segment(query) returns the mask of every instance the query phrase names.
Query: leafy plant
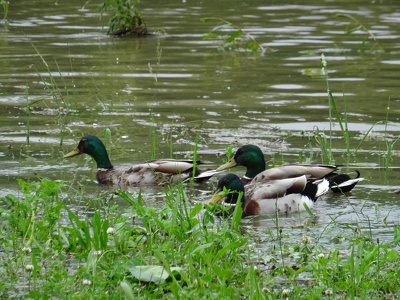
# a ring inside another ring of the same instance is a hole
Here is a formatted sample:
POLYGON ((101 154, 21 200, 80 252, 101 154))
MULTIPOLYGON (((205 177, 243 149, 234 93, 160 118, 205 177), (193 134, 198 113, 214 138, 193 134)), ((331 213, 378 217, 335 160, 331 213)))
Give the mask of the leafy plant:
MULTIPOLYGON (((215 299, 280 299, 284 297, 294 299, 339 299, 391 298, 400 292, 400 272, 396 269, 400 256, 397 248, 400 240, 400 226, 394 226, 394 238, 385 243, 374 242, 370 228, 349 225, 341 226, 334 221, 327 224, 322 232, 305 228, 306 235, 297 237, 290 234, 294 228, 280 225, 281 221, 276 215, 276 228, 256 230, 245 224, 241 218, 240 205, 236 206, 233 218, 215 218, 212 210, 204 209, 203 203, 189 204, 183 183, 165 189, 165 204, 160 207, 150 207, 140 190, 136 196, 124 191, 106 191, 106 198, 116 198, 121 205, 110 208, 109 202, 101 204, 103 195, 90 197, 99 203, 101 208, 84 213, 68 207, 60 193, 64 187, 63 182, 43 181, 30 183, 20 181, 21 197, 9 195, 0 199, 0 278, 0 294, 2 298, 9 298, 17 292, 22 298, 58 298, 62 295, 72 295, 77 299, 93 298, 94 293, 98 299, 145 299, 150 298, 215 299), (345 237, 349 242, 347 251, 340 245, 329 245, 317 242, 322 235, 332 234, 329 230, 340 231, 335 235, 345 237), (266 260, 258 247, 260 243, 270 258, 266 260), (20 281, 28 282, 21 286, 20 281)), ((306 221, 302 226, 308 226, 306 221)))
POLYGON ((28 183, 22 180, 18 180, 20 188, 25 197, 22 199, 10 194, 0 200, 3 205, 0 209, 2 231, 12 231, 15 237, 22 237, 24 246, 30 246, 34 241, 51 239, 52 232, 48 230, 55 227, 57 221, 62 215, 61 210, 63 206, 58 196, 59 192, 63 187, 63 182, 56 182, 43 179, 42 181, 33 183, 28 183))
POLYGON ((101 5, 101 15, 108 11, 111 15, 111 18, 108 24, 108 34, 113 35, 122 35, 132 33, 139 35, 139 36, 144 35, 147 33, 146 25, 142 17, 140 12, 137 7, 141 2, 140 0, 105 0, 101 5))

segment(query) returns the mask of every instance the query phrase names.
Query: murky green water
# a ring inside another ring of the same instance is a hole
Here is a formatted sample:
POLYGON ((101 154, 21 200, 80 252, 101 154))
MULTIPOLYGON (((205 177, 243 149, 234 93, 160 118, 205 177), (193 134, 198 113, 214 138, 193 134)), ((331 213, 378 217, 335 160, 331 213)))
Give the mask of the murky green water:
MULTIPOLYGON (((329 82, 340 111, 346 112, 351 138, 352 156, 347 156, 339 125, 334 122, 332 128, 334 157, 337 163, 358 169, 368 181, 361 182, 350 196, 327 196, 318 200, 315 210, 317 216, 315 232, 321 232, 334 218, 342 228, 349 224, 357 224, 366 229, 372 227, 377 236, 390 238, 393 224, 400 223, 399 196, 392 193, 399 188, 400 166, 398 144, 394 144, 389 170, 385 172, 387 142, 398 138, 400 130, 399 66, 400 62, 400 9, 394 0, 383 3, 371 1, 320 1, 303 5, 287 2, 243 1, 204 2, 180 1, 145 1, 142 12, 149 29, 165 29, 166 35, 144 38, 109 38, 106 34, 107 17, 100 18, 98 6, 93 0, 83 7, 81 1, 51 2, 41 0, 27 3, 10 3, 8 30, 0 30, 0 127, 2 173, 0 180, 2 195, 17 191, 16 179, 33 180, 43 177, 63 180, 72 185, 83 184, 83 191, 96 194, 93 164, 87 157, 63 161, 62 155, 73 148, 84 134, 102 135, 105 128, 112 132, 111 157, 116 166, 124 166, 150 158, 155 143, 157 157, 182 157, 192 151, 197 137, 200 157, 219 165, 222 160, 219 156, 228 145, 259 144, 269 161, 297 162, 299 153, 317 163, 321 162, 318 144, 307 139, 317 129, 330 134, 326 79, 320 76, 320 55, 324 53, 328 62, 329 82), (265 55, 221 50, 220 39, 202 39, 217 23, 199 21, 205 17, 221 17, 237 24, 263 44, 275 50, 265 55), (358 19, 377 39, 382 49, 374 48, 371 38, 362 46, 369 33, 362 31, 344 34, 350 19, 334 17, 337 13, 348 14, 358 19), (372 131, 355 154, 354 150, 371 127, 372 131)), ((211 183, 198 187, 198 191, 187 190, 190 196, 200 201, 209 198, 213 187, 211 183)), ((264 217, 248 223, 260 228, 274 226, 274 222, 264 217)), ((283 224, 297 228, 304 222, 304 217, 282 219, 283 224)), ((149 189, 148 195, 162 201, 162 191, 149 189)))

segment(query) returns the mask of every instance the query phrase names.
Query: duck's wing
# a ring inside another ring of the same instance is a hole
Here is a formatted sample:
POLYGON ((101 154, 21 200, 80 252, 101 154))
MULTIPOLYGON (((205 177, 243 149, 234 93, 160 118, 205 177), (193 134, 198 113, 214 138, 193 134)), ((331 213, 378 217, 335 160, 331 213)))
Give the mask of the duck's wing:
MULTIPOLYGON (((149 161, 136 165, 125 171, 121 174, 122 180, 127 184, 134 185, 157 184, 161 184, 171 182, 176 182, 193 177, 193 172, 195 172, 195 180, 199 182, 205 181, 217 173, 211 171, 207 172, 198 168, 195 169, 193 160, 160 159, 149 161)), ((196 165, 208 164, 210 162, 198 160, 200 161, 196 161, 196 165)))
POLYGON ((171 160, 167 159, 169 160, 155 160, 153 161, 140 164, 141 168, 146 168, 146 167, 156 172, 171 174, 181 174, 188 171, 189 170, 193 169, 194 166, 192 162, 176 160, 171 160))
POLYGON ((256 201, 260 199, 273 199, 279 197, 285 196, 286 194, 297 193, 301 193, 304 189, 307 183, 307 176, 303 175, 298 177, 273 180, 264 183, 256 182, 252 182, 245 186, 245 191, 246 199, 250 199, 256 201))
POLYGON ((211 164, 211 162, 203 160, 198 160, 195 162, 192 160, 161 159, 155 160, 148 163, 152 170, 156 172, 164 174, 165 177, 169 174, 174 177, 181 177, 181 179, 185 179, 193 177, 196 182, 203 182, 207 180, 219 172, 220 171, 214 170, 206 170, 198 168, 198 166, 202 167, 204 165, 211 164), (194 167, 196 164, 196 168, 194 167))
POLYGON ((272 180, 278 180, 288 178, 298 177, 303 175, 307 175, 310 180, 322 178, 332 173, 338 169, 338 166, 329 165, 307 164, 285 164, 268 169, 262 172, 255 177, 251 182, 266 182, 272 180))

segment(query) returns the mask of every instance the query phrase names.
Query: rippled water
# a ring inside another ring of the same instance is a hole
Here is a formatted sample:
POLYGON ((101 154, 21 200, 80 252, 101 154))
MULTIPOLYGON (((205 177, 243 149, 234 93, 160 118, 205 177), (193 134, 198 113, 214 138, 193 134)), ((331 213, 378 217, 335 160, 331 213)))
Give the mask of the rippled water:
MULTIPOLYGON (((268 161, 296 162, 300 152, 315 163, 321 163, 318 145, 313 141, 310 147, 309 139, 317 128, 328 135, 332 130, 335 163, 358 169, 366 179, 348 196, 327 196, 318 200, 315 210, 317 216, 315 232, 320 232, 335 218, 338 227, 357 224, 367 230, 372 226, 376 235, 390 239, 393 225, 399 223, 399 196, 392 192, 399 188, 400 166, 398 144, 394 144, 389 170, 385 171, 387 143, 398 138, 400 130, 399 111, 400 8, 395 2, 382 4, 374 1, 320 1, 304 5, 294 5, 287 1, 276 5, 267 5, 264 1, 182 2, 148 1, 143 4, 142 14, 151 30, 164 29, 166 34, 145 38, 111 38, 106 35, 107 16, 100 17, 98 5, 92 1, 84 6, 81 1, 47 2, 42 0, 28 3, 11 2, 7 29, 0 30, 0 92, 1 160, 3 172, 0 177, 1 195, 17 191, 16 179, 33 180, 43 177, 62 180, 74 185, 79 181, 89 193, 96 193, 93 164, 90 159, 61 160, 62 155, 73 148, 82 136, 89 133, 102 136, 105 128, 112 132, 111 156, 115 166, 124 166, 150 158, 154 143, 151 137, 156 134, 156 157, 182 157, 192 152, 197 136, 200 156, 219 166, 226 146, 253 143, 261 145, 268 161), (238 25, 263 45, 274 49, 264 55, 221 49, 221 39, 202 39, 217 24, 213 21, 201 22, 203 17, 221 17, 238 25), (323 52, 328 63, 329 84, 343 118, 347 115, 352 154, 348 158, 338 122, 329 123, 327 81, 321 74, 320 56, 323 52), (336 17, 338 13, 351 15, 359 20, 376 38, 381 50, 362 29, 345 35, 348 18, 336 17), (371 132, 358 151, 353 151, 372 127, 371 132)), ((188 187, 188 195, 200 201, 209 198, 214 185, 210 184, 199 186, 195 192, 188 187)), ((285 227, 299 230, 307 217, 294 217, 281 219, 285 227)), ((275 224, 269 217, 246 221, 261 230, 275 224)), ((149 189, 148 194, 162 200, 162 191, 149 189)))

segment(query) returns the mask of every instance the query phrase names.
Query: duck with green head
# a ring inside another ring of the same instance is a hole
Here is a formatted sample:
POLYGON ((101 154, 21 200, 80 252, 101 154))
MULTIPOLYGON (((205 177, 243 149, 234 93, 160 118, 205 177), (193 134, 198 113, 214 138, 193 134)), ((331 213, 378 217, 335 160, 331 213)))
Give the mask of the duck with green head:
MULTIPOLYGON (((64 158, 68 158, 83 154, 88 154, 94 159, 97 165, 97 172, 96 176, 99 184, 124 186, 127 185, 135 185, 158 184, 169 182, 175 182, 193 177, 194 163, 192 160, 161 159, 151 160, 131 167, 125 170, 118 170, 113 167, 110 160, 106 149, 102 141, 97 137, 93 135, 85 135, 80 141, 76 149, 64 155, 64 158)), ((203 171, 196 168, 195 175, 195 179, 199 182, 205 181, 215 174, 215 171, 203 171)), ((203 164, 203 161, 197 161, 196 164, 203 164)))
POLYGON ((235 174, 226 174, 219 179, 216 191, 212 199, 208 201, 208 205, 219 203, 224 198, 224 202, 230 205, 236 205, 240 198, 241 200, 243 212, 242 217, 257 215, 288 215, 293 213, 306 211, 307 207, 311 209, 318 197, 326 193, 329 189, 329 184, 328 180, 322 179, 314 181, 309 181, 306 175, 291 178, 274 180, 267 183, 252 183, 244 185, 241 179, 235 174), (224 188, 228 193, 224 193, 224 188))
POLYGON ((242 179, 243 183, 245 184, 257 182, 267 182, 271 180, 296 177, 303 175, 307 176, 309 180, 325 178, 329 180, 330 188, 333 192, 349 192, 359 182, 365 179, 360 177, 360 173, 356 171, 358 177, 352 178, 346 174, 340 174, 336 173, 339 167, 331 165, 309 164, 287 164, 274 167, 266 170, 266 165, 263 153, 259 147, 255 145, 242 145, 236 152, 233 158, 223 165, 216 169, 220 171, 240 165, 247 167, 246 172, 242 179))

